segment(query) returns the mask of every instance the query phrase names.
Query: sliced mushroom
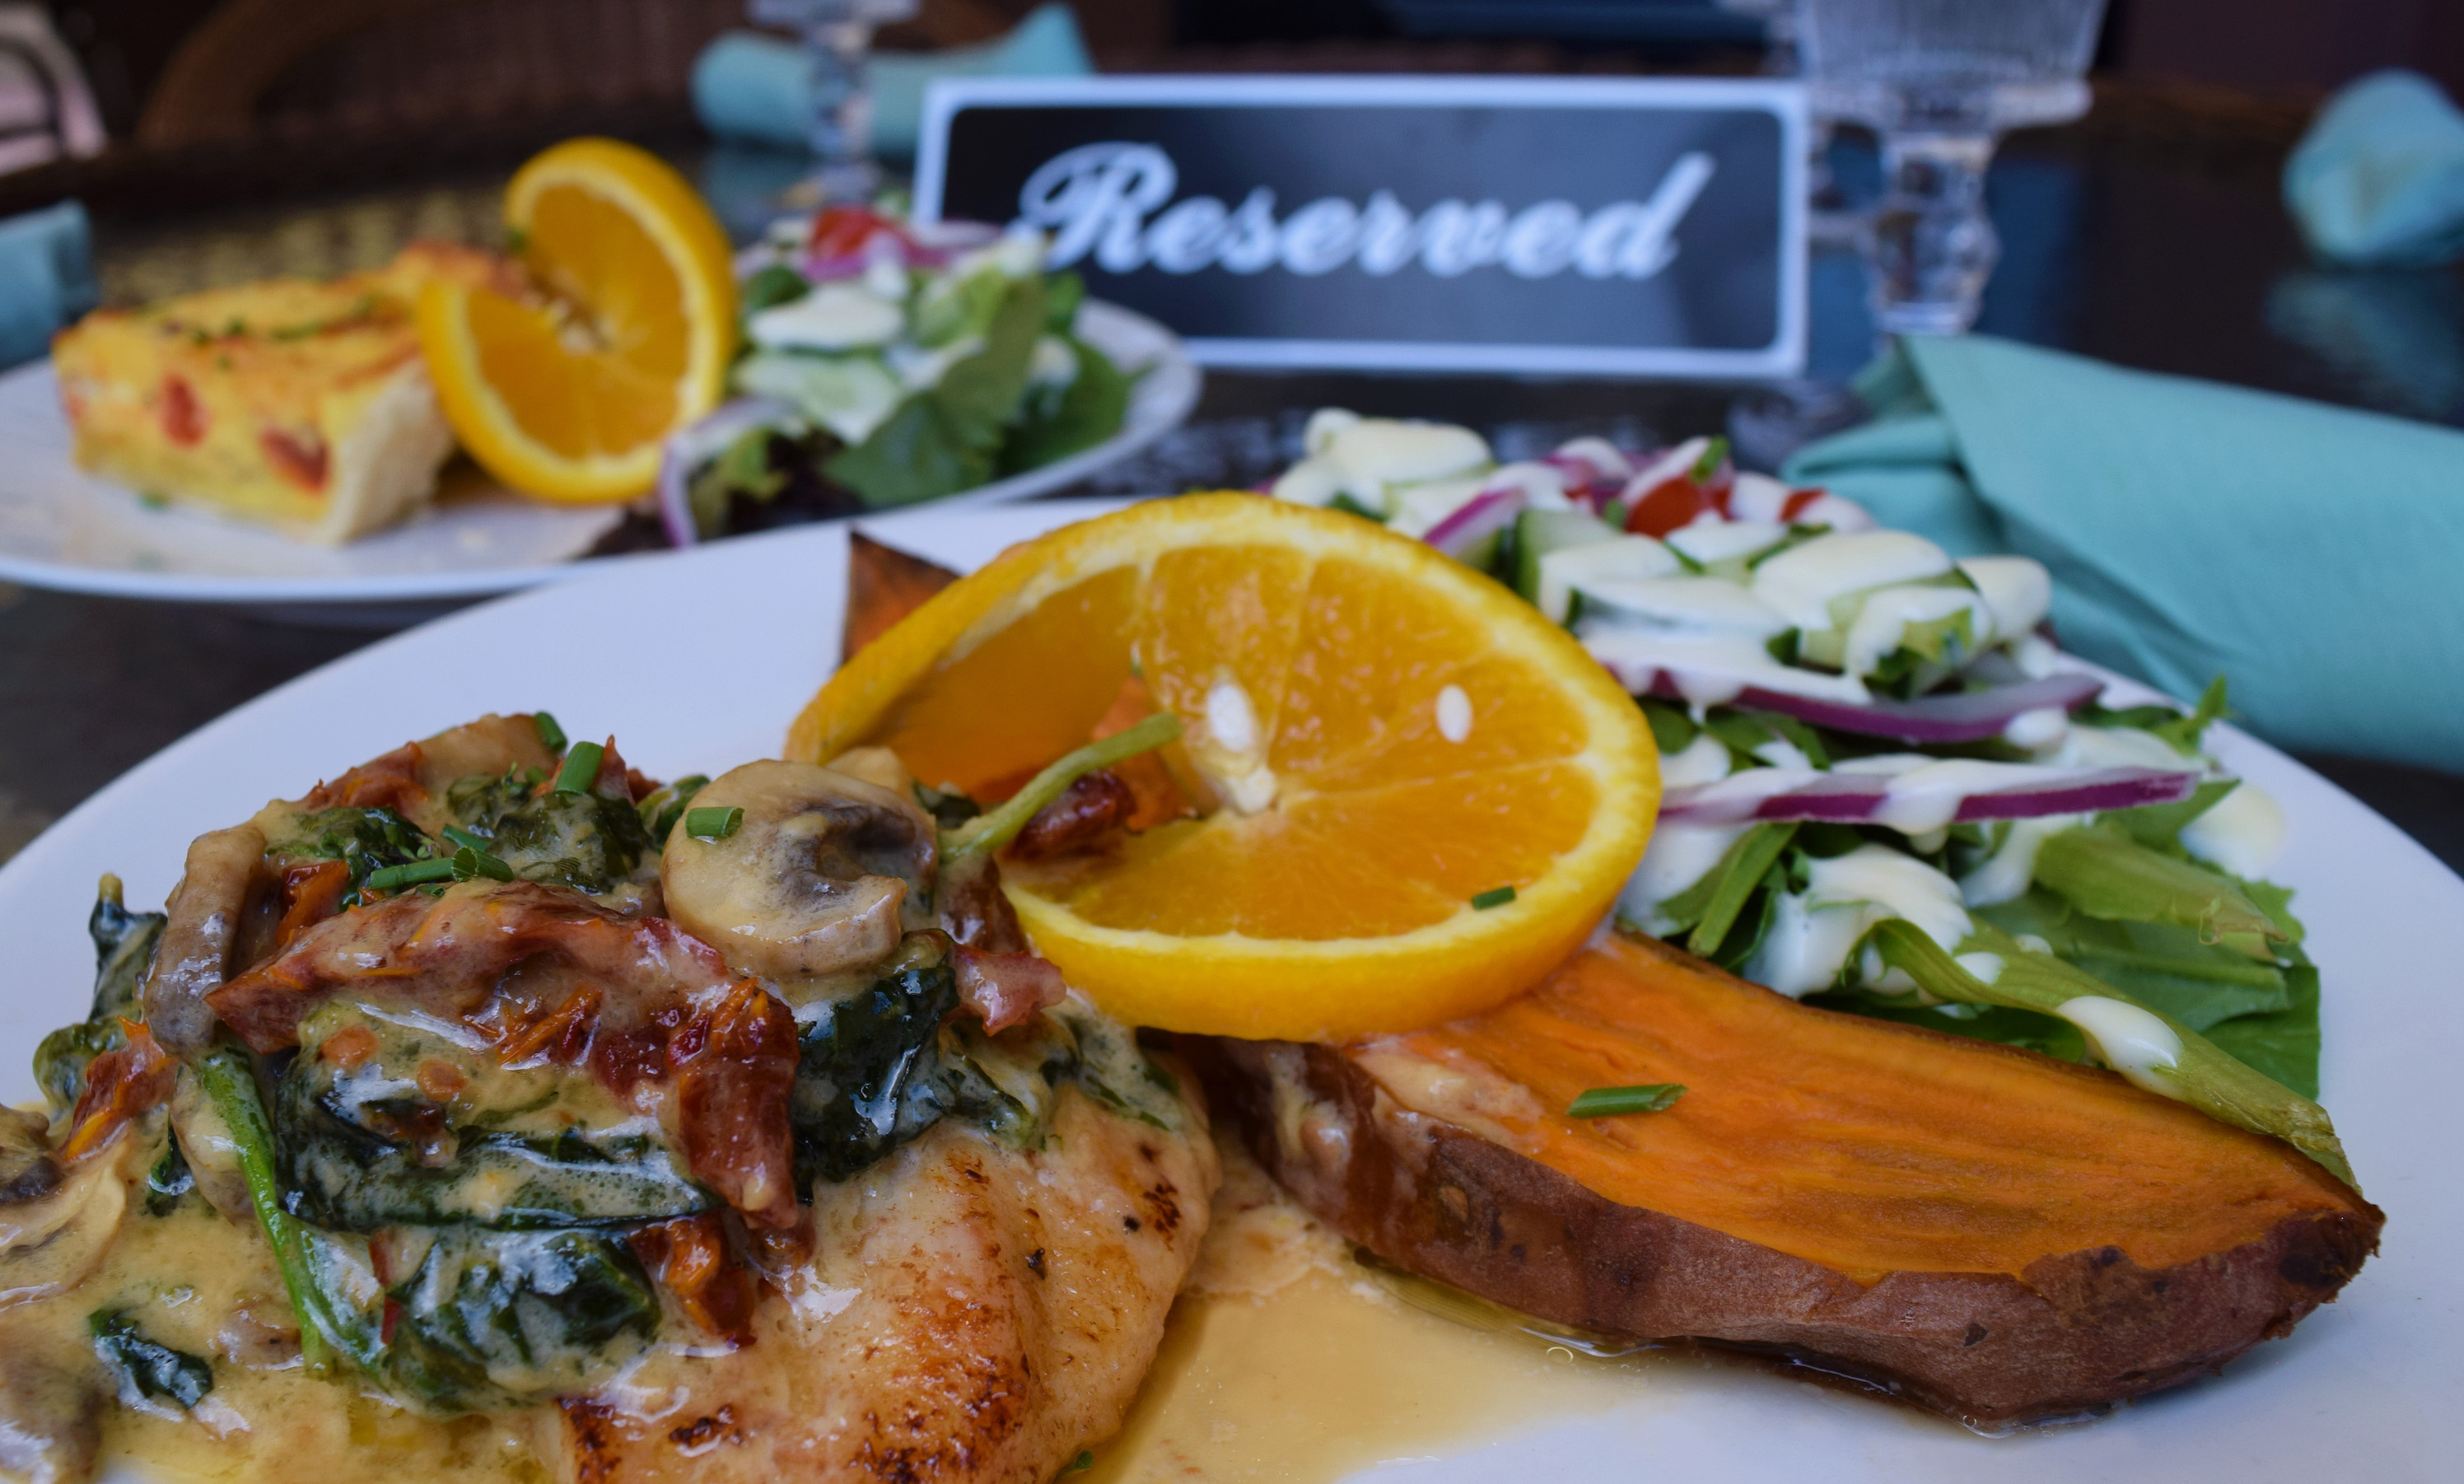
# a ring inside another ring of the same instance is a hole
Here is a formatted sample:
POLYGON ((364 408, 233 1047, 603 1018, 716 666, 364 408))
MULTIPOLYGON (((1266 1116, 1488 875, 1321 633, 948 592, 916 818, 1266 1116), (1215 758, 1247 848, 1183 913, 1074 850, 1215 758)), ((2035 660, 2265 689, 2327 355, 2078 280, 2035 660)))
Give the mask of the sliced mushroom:
POLYGON ((929 925, 929 898, 938 848, 933 821, 911 800, 891 789, 811 764, 770 761, 741 765, 708 785, 694 799, 695 810, 742 808, 741 826, 726 838, 701 839, 679 828, 666 848, 661 874, 669 913, 688 932, 717 948, 733 967, 775 980, 813 977, 855 968, 888 956, 910 926, 929 925))
POLYGON ((123 1132, 106 1151, 72 1170, 52 1192, 36 1200, 0 1207, 0 1309, 61 1293, 77 1284, 100 1265, 128 1207, 129 1166, 140 1152, 134 1133, 123 1132))
POLYGON ((261 868, 267 839, 255 825, 242 825, 198 836, 188 850, 184 875, 168 903, 168 919, 143 988, 145 1019, 163 1049, 186 1060, 203 1051, 211 1041, 217 1018, 204 997, 226 982, 252 888, 261 868))
POLYGON ((0 1207, 21 1206, 39 1200, 56 1190, 62 1179, 62 1169, 48 1145, 48 1121, 39 1116, 0 1105, 0 1207))

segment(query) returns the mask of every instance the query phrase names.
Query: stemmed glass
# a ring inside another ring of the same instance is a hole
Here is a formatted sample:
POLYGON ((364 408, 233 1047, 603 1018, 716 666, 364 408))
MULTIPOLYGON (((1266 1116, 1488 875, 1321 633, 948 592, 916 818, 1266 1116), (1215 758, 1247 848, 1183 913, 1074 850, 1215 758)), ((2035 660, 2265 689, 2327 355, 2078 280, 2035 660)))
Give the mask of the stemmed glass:
POLYGON ((1956 334, 1973 324, 2000 245, 1983 201, 1984 175, 2001 133, 2015 127, 2066 122, 2084 114, 2092 97, 2082 79, 2104 8, 2104 0, 1803 0, 1798 37, 1814 112, 1823 119, 1865 124, 1881 139, 1886 191, 1864 234, 1878 330, 1887 334, 1956 334))
POLYGON ((814 108, 809 136, 816 162, 815 185, 823 201, 869 201, 882 179, 871 151, 872 100, 869 84, 869 52, 876 28, 913 18, 921 0, 750 0, 749 13, 756 22, 795 29, 803 39, 812 70, 814 108))

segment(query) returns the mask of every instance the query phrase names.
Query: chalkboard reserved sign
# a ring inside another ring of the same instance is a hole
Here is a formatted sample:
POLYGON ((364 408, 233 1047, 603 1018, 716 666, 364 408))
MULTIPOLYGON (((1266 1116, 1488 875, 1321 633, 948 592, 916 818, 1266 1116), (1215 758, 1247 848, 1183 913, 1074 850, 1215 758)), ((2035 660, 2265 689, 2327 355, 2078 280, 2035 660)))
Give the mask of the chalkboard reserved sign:
POLYGON ((916 179, 917 216, 1028 223, 1050 234, 1052 266, 1081 272, 1092 294, 1155 317, 1184 336, 1207 365, 1756 377, 1795 373, 1804 361, 1803 107, 1794 85, 1762 80, 1143 77, 1067 79, 959 79, 935 83, 929 94, 916 179))

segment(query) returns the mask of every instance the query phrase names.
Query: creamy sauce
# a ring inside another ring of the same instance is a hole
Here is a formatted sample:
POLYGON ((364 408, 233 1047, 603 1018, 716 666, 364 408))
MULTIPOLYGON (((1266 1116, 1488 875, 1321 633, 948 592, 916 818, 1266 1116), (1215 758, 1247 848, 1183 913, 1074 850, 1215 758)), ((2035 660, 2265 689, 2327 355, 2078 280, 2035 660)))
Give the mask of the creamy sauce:
POLYGON ((548 1410, 436 1420, 410 1413, 353 1387, 308 1376, 283 1333, 293 1321, 270 1251, 253 1229, 235 1226, 192 1200, 164 1218, 129 1214, 104 1264, 77 1289, 57 1298, 0 1311, 0 1335, 33 1337, 73 1351, 88 1349, 87 1316, 102 1309, 124 1309, 150 1339, 213 1362, 214 1387, 191 1417, 157 1402, 144 1410, 118 1405, 104 1411, 102 1460, 135 1463, 145 1477, 245 1480, 268 1484, 544 1484, 551 1474, 539 1447, 555 1437, 555 1416, 548 1410))
POLYGON ((1264 1480, 1318 1484, 1401 1460, 1460 1452, 1551 1419, 1590 1417, 1669 1401, 1653 1383, 1703 1368, 1700 1359, 1660 1351, 1602 1361, 1544 1336, 1477 1327, 1415 1307, 1353 1258, 1349 1246, 1286 1198, 1242 1151, 1224 1141, 1225 1179, 1199 1264, 1175 1310, 1155 1367, 1120 1434, 1096 1449, 1093 1470, 1065 1478, 1089 1484, 1136 1484, 1165 1480, 1264 1480))

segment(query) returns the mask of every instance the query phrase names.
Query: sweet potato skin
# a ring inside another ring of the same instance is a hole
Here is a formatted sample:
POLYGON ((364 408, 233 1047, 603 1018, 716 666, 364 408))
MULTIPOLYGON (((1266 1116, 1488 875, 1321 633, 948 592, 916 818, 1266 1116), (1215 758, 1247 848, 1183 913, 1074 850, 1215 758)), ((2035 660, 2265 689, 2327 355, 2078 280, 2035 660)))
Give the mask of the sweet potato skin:
MULTIPOLYGON (((1542 1318, 1635 1339, 1685 1339, 1784 1355, 1868 1382, 1916 1404, 1983 1426, 2079 1414, 2210 1373, 2262 1340, 2279 1336, 2338 1291, 2374 1249, 2383 1215, 2367 1204, 2285 1215, 2254 1240, 2164 1269, 2144 1269, 2116 1246, 2043 1256, 2018 1274, 1894 1271, 1868 1286, 1837 1270, 1686 1220, 1604 1198, 1558 1171, 1458 1125, 1406 1108, 1338 1048, 1181 1038, 1220 1119, 1235 1126, 1259 1159, 1312 1212, 1384 1259, 1542 1318)), ((1880 1034, 1934 1034, 1861 1021, 1880 1034)))

